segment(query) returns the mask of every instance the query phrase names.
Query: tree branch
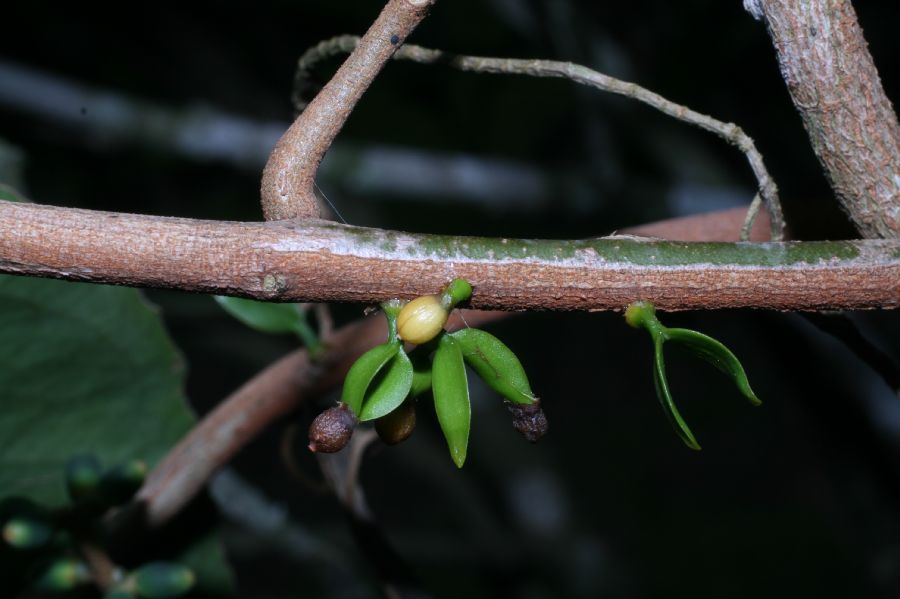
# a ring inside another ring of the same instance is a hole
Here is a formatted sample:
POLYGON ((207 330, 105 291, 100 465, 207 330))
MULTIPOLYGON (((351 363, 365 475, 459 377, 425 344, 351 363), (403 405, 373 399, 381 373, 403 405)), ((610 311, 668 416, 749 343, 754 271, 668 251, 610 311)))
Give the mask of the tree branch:
POLYGON ((814 150, 824 168, 835 194, 863 236, 869 238, 900 238, 900 125, 889 100, 885 94, 851 2, 846 0, 745 0, 744 5, 755 17, 764 19, 773 41, 782 73, 796 108, 800 113, 814 150))
MULTIPOLYGON (((327 352, 314 363, 310 361, 304 349, 297 350, 266 368, 224 400, 178 443, 150 474, 137 496, 151 525, 160 525, 174 515, 199 492, 214 472, 271 423, 295 409, 301 402, 314 400, 342 380, 350 366, 362 353, 383 340, 387 332, 385 320, 378 315, 345 326, 326 340, 327 352)), ((648 231, 657 236, 692 241, 711 239, 734 240, 738 238, 742 216, 742 208, 652 223, 627 231, 633 233, 648 231)), ((465 325, 479 326, 507 317, 509 313, 465 310, 463 319, 457 311, 452 314, 447 329, 455 330, 465 325)))
MULTIPOLYGON (((636 84, 623 81, 573 63, 547 60, 496 58, 457 55, 413 45, 405 45, 394 54, 393 58, 427 64, 445 64, 463 71, 484 73, 529 75, 535 77, 563 78, 604 91, 633 99, 650 106, 667 115, 715 134, 744 153, 758 182, 759 193, 769 210, 772 240, 784 240, 784 222, 777 188, 751 138, 737 125, 720 121, 673 102, 636 84)), ((309 72, 318 61, 336 54, 354 52, 365 42, 356 36, 343 35, 321 42, 309 50, 299 60, 294 86, 309 76, 309 72)), ((750 212, 746 229, 751 227, 755 212, 750 212)))
POLYGON ((267 220, 280 220, 307 217, 320 217, 314 190, 315 175, 319 164, 339 131, 364 92, 400 45, 426 15, 433 0, 389 0, 382 12, 361 40, 358 47, 338 70, 335 75, 285 133, 274 149, 264 170, 261 186, 261 199, 264 214, 267 220))
POLYGON ((123 214, 4 202, 0 203, 0 272, 144 287, 158 287, 280 301, 311 302, 344 301, 374 303, 395 297, 406 298, 433 292, 454 277, 466 277, 475 287, 471 307, 508 310, 617 310, 636 300, 651 301, 664 310, 752 307, 789 310, 850 309, 896 306, 900 301, 900 241, 796 242, 761 244, 681 243, 623 237, 566 241, 498 239, 409 234, 321 222, 234 223, 123 214))

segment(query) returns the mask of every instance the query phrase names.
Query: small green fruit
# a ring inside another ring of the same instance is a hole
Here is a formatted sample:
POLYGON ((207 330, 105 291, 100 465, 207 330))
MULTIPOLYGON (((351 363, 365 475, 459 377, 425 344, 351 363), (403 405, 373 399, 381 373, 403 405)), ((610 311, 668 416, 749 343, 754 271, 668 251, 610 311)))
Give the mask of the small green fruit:
POLYGON ((100 462, 94 455, 78 455, 68 461, 65 468, 66 484, 69 495, 73 501, 78 502, 93 497, 98 488, 102 474, 100 462))
POLYGON ((416 424, 415 400, 408 399, 393 411, 375 421, 375 429, 382 441, 389 445, 394 445, 402 442, 409 438, 414 431, 416 424))
POLYGON ((51 562, 34 584, 37 589, 49 591, 66 591, 71 590, 91 580, 91 575, 87 565, 79 560, 71 558, 62 558, 51 562))
POLYGON ((140 567, 132 576, 134 592, 143 599, 173 599, 186 593, 195 584, 195 576, 192 570, 180 564, 171 562, 153 562, 140 567))
POLYGON ((2 528, 2 536, 5 542, 12 547, 25 550, 38 548, 43 546, 49 541, 53 534, 53 528, 49 522, 29 516, 20 516, 9 519, 2 528))

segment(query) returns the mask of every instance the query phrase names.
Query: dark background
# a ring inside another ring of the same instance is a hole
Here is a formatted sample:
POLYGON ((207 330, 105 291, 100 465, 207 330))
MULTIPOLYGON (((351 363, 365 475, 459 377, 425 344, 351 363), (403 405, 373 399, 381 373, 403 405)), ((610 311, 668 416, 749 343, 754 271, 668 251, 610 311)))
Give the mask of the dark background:
MULTIPOLYGON (((900 398, 841 344, 799 315, 735 311, 663 315, 667 325, 695 327, 726 342, 742 360, 763 406, 753 410, 717 372, 673 351, 668 366, 676 398, 705 450, 692 453, 672 433, 654 398, 649 341, 613 314, 526 314, 489 327, 519 354, 551 421, 551 434, 534 448, 515 434, 499 401, 483 388, 473 387, 473 429, 468 462, 460 472, 452 466, 427 400, 420 405, 418 433, 405 445, 370 452, 361 475, 373 516, 401 561, 392 561, 430 595, 441 597, 896 597, 900 591, 900 398)), ((290 101, 294 63, 302 51, 325 37, 364 31, 382 5, 376 1, 340 3, 326 1, 131 5, 127 17, 86 5, 37 2, 7 8, 0 43, 0 163, 3 176, 40 203, 208 219, 259 220, 258 185, 266 147, 248 147, 220 126, 228 115, 244 119, 245 131, 279 132, 294 114, 290 101), (11 79, 11 68, 26 69, 33 79, 11 79), (198 114, 213 125, 192 135, 198 114), (40 87, 38 77, 52 77, 60 88, 40 87)), ((390 64, 356 109, 328 159, 319 184, 349 223, 426 232, 567 238, 600 235, 641 222, 747 204, 755 184, 744 157, 721 141, 636 103, 558 81, 458 73, 436 66, 390 64)), ((770 39, 737 1, 613 3, 566 0, 442 0, 409 41, 465 54, 562 59, 580 63, 641 84, 703 113, 740 124, 755 140, 780 188, 790 226, 800 239, 847 238, 855 235, 837 207, 779 74, 770 39)), ((288 476, 277 451, 285 425, 304 427, 321 406, 311 406, 246 449, 213 488, 216 503, 225 508, 226 539, 243 597, 377 597, 377 560, 384 550, 354 536, 335 500, 288 476)), ((294 345, 293 339, 260 335, 231 320, 208 297, 150 290, 189 366, 188 395, 201 413, 294 345)), ((870 0, 854 3, 889 97, 900 97, 896 3, 870 0)), ((852 316, 868 338, 896 357, 900 349, 896 314, 869 313, 852 316)), ((335 306, 339 323, 360 317, 364 306, 335 306)), ((338 62, 334 59, 317 71, 323 83, 338 62)), ((314 475, 313 459, 300 450, 297 458, 314 475)))

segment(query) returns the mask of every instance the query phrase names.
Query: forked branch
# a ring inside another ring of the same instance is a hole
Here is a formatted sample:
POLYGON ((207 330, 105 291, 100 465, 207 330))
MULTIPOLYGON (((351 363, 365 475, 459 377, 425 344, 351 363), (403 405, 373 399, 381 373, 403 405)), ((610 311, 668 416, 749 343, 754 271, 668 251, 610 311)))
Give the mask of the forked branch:
MULTIPOLYGON (((718 120, 671 101, 634 83, 626 82, 573 63, 548 60, 498 58, 457 55, 413 45, 406 45, 393 54, 393 58, 427 64, 443 64, 465 71, 481 73, 516 74, 543 77, 563 78, 604 91, 631 98, 657 109, 667 115, 715 134, 744 153, 758 182, 758 194, 765 203, 770 215, 771 237, 775 241, 784 240, 784 222, 777 187, 752 139, 737 125, 718 120)), ((344 35, 323 41, 309 50, 299 59, 294 88, 310 77, 310 70, 321 60, 338 54, 353 53, 366 41, 355 36, 344 35)), ((758 209, 758 202, 754 202, 754 207, 748 214, 745 230, 748 234, 758 209)), ((305 110, 311 110, 318 97, 305 110)))
POLYGON ((280 220, 298 218, 316 218, 320 216, 314 189, 315 177, 319 164, 339 131, 363 94, 388 60, 426 14, 433 0, 390 0, 372 26, 360 40, 357 48, 308 107, 295 121, 278 142, 265 167, 261 185, 261 201, 266 220, 280 220))

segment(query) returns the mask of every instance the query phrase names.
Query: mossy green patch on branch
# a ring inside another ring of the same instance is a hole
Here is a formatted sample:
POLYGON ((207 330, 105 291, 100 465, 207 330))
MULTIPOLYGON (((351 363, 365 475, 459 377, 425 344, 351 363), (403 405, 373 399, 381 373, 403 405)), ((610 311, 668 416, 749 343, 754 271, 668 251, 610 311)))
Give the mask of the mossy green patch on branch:
MULTIPOLYGON (((776 242, 760 243, 680 242, 622 237, 562 240, 519 239, 437 235, 416 235, 337 225, 324 225, 352 238, 354 247, 375 249, 384 254, 400 253, 404 259, 455 259, 477 261, 599 262, 660 267, 704 265, 721 265, 773 267, 800 265, 833 264, 855 260, 860 256, 860 246, 852 241, 776 242)), ((900 244, 885 242, 885 258, 898 259, 900 244)))

